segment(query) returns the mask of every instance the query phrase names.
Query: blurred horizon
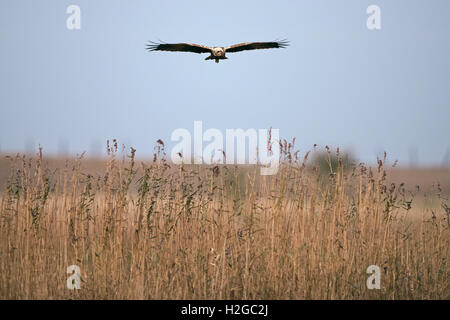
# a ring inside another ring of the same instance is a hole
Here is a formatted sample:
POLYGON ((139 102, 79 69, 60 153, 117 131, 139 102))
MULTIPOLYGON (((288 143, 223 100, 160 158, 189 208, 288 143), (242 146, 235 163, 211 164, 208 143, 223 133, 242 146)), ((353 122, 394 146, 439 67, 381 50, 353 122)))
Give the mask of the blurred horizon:
MULTIPOLYGON (((44 158, 55 160, 68 160, 81 157, 88 160, 94 160, 105 161, 110 157, 106 152, 106 142, 104 148, 100 148, 88 150, 84 150, 76 153, 70 152, 66 149, 55 152, 49 152, 42 146, 38 146, 24 150, 4 150, 0 149, 0 157, 13 157, 17 155, 24 155, 30 157, 39 156, 39 147, 41 147, 44 158)), ((440 162, 424 164, 419 162, 413 155, 406 161, 401 161, 392 157, 386 153, 386 165, 390 166, 395 163, 395 167, 411 169, 417 168, 418 169, 450 169, 450 152, 448 152, 440 162)), ((341 155, 348 156, 351 161, 356 165, 360 163, 370 166, 377 166, 377 159, 384 160, 384 152, 374 155, 374 158, 368 161, 364 161, 356 154, 352 150, 342 149, 342 148, 329 146, 332 155, 335 155, 337 148, 339 148, 341 155)), ((307 149, 299 150, 299 161, 302 160, 306 153, 310 151, 310 155, 326 154, 326 146, 318 146, 307 149)), ((136 159, 140 161, 153 161, 153 154, 157 152, 153 148, 152 153, 140 153, 139 150, 135 150, 136 159)), ((126 146, 118 142, 119 146, 117 154, 120 157, 124 156, 129 157, 131 153, 130 149, 132 146, 126 146)), ((254 164, 225 164, 218 161, 217 165, 244 166, 251 166, 254 164)), ((171 164, 170 150, 166 150, 166 158, 171 164)), ((155 141, 155 149, 158 145, 155 141)), ((98 146, 91 146, 94 148, 98 146)), ((262 164, 256 164, 259 166, 262 164)))

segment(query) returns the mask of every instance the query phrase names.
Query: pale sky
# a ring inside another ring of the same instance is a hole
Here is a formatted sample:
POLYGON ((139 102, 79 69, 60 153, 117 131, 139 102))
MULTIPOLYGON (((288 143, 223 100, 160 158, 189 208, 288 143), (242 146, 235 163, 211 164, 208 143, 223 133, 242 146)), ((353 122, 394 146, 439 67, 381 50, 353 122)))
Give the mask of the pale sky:
POLYGON ((250 128, 278 128, 282 138, 296 137, 297 147, 304 152, 315 144, 335 146, 352 151, 361 161, 372 162, 384 151, 404 165, 414 160, 423 165, 440 165, 450 148, 450 1, 385 0, 233 1, 124 1, 103 0, 89 1, 46 1, 1 0, 0 8, 0 151, 22 151, 42 145, 47 153, 69 152, 73 154, 103 150, 107 139, 117 138, 120 143, 133 146, 142 157, 151 154, 156 140, 160 138, 170 146, 170 134, 177 128, 193 129, 193 120, 201 120, 205 129, 250 128), (223 46, 250 41, 269 41, 288 38, 292 44, 288 48, 227 54, 229 59, 218 63, 204 60, 206 54, 145 52, 146 41, 185 42, 223 46), (81 30, 68 30, 66 8, 73 3, 81 8, 81 30), (373 3, 381 8, 381 30, 368 30, 366 9, 373 3))

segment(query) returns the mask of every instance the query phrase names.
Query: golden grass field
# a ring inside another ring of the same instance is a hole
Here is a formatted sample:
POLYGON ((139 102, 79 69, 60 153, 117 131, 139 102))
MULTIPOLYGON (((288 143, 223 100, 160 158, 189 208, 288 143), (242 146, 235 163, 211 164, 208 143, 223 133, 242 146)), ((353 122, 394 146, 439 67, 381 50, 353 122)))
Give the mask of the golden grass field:
POLYGON ((283 152, 283 164, 276 176, 259 176, 259 167, 173 165, 165 160, 163 145, 151 161, 138 161, 131 152, 122 154, 114 147, 106 160, 48 158, 44 156, 2 155, 0 162, 0 299, 450 299, 450 223, 449 218, 450 172, 448 168, 411 169, 394 168, 382 159, 374 166, 344 164, 339 153, 329 153, 329 169, 312 160, 314 153, 298 159, 288 149, 283 152), (81 290, 68 290, 66 268, 71 265, 81 267, 81 290), (381 269, 381 289, 368 290, 366 268, 377 264, 381 269))

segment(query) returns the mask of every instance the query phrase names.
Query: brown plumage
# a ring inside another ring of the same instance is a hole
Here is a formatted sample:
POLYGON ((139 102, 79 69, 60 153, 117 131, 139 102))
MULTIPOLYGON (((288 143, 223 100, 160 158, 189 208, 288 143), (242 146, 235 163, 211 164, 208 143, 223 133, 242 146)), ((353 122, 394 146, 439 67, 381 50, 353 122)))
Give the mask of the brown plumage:
POLYGON ((174 44, 160 43, 160 44, 152 42, 149 42, 149 44, 147 44, 147 50, 150 51, 172 51, 185 52, 202 53, 206 53, 211 52, 211 49, 208 47, 200 45, 187 43, 180 43, 174 44))
POLYGON ((288 46, 289 42, 285 40, 281 41, 265 42, 252 42, 242 43, 234 45, 227 47, 209 47, 201 45, 196 44, 184 43, 179 43, 173 44, 161 43, 149 42, 146 49, 149 51, 163 51, 182 52, 205 53, 211 53, 205 60, 215 60, 216 63, 223 59, 228 59, 225 54, 228 52, 231 53, 238 52, 246 50, 265 49, 276 48, 284 48, 288 46))
POLYGON ((284 41, 278 42, 252 42, 242 43, 230 46, 226 48, 226 52, 238 52, 246 50, 264 49, 279 48, 284 48, 290 44, 285 40, 284 41))

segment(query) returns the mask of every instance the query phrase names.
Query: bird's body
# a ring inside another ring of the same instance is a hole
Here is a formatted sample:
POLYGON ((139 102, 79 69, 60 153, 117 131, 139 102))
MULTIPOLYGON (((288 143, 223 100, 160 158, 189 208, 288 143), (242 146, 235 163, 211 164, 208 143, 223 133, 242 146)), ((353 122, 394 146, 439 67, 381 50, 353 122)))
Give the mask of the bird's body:
POLYGON ((228 59, 225 54, 228 52, 232 53, 247 50, 263 49, 278 48, 283 48, 287 46, 288 42, 284 40, 279 42, 253 42, 243 43, 227 47, 209 47, 196 44, 182 43, 171 44, 163 43, 156 43, 150 42, 147 46, 147 51, 169 51, 182 52, 205 53, 211 53, 205 60, 213 60, 217 63, 221 60, 228 59))
POLYGON ((222 47, 214 47, 212 48, 211 49, 211 55, 205 58, 205 60, 215 60, 216 64, 217 63, 221 60, 225 59, 229 59, 225 56, 226 48, 222 47))

